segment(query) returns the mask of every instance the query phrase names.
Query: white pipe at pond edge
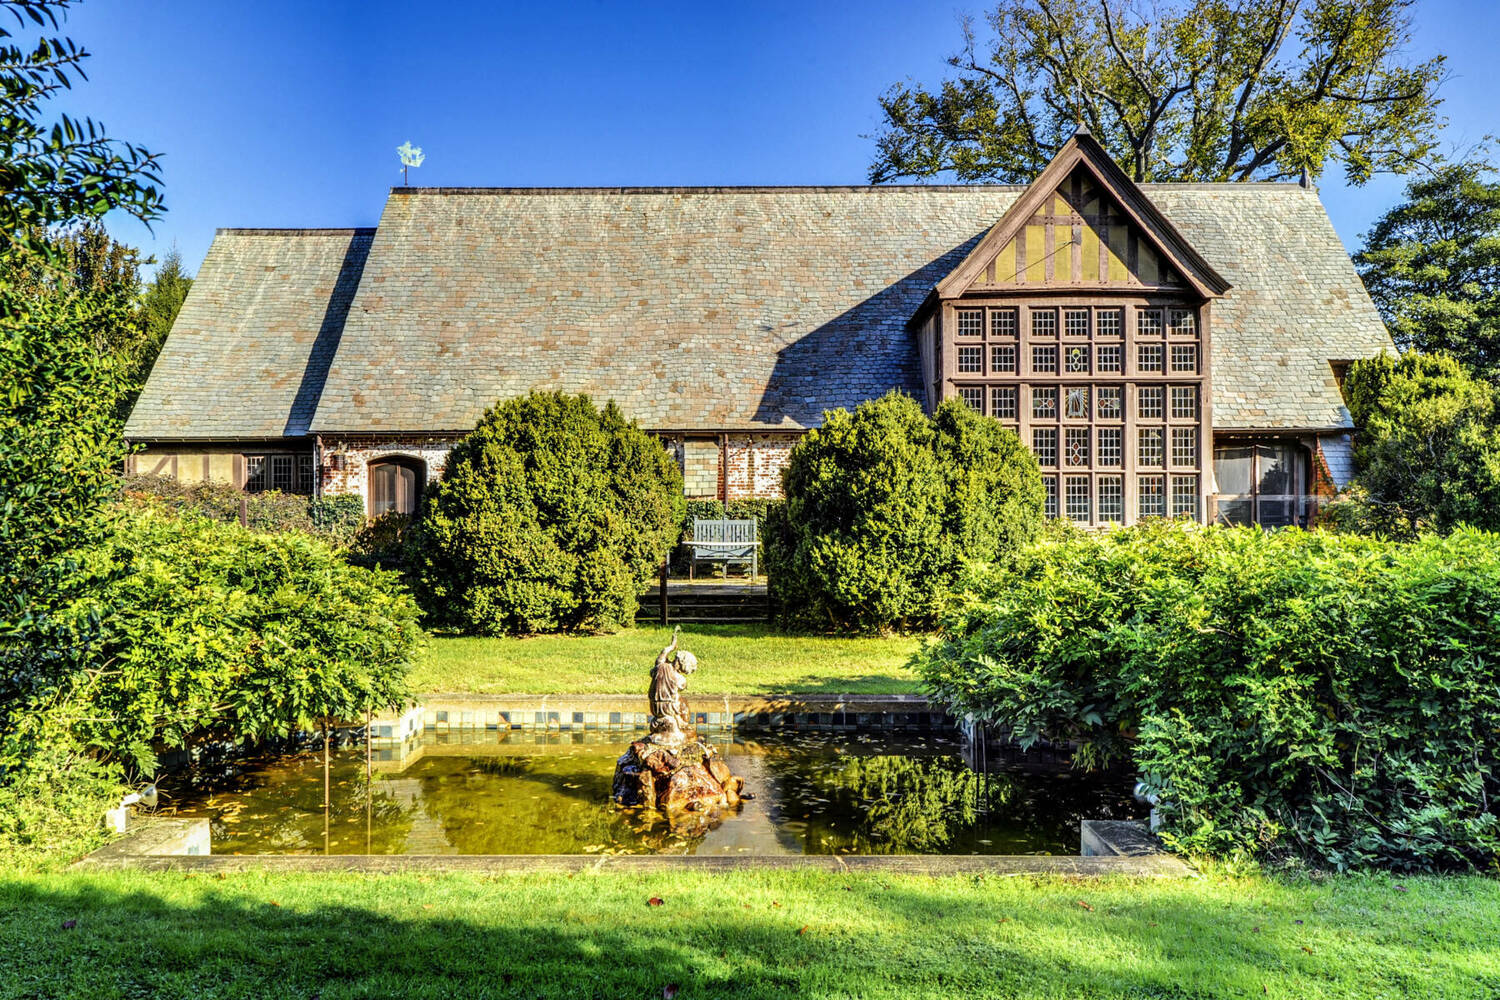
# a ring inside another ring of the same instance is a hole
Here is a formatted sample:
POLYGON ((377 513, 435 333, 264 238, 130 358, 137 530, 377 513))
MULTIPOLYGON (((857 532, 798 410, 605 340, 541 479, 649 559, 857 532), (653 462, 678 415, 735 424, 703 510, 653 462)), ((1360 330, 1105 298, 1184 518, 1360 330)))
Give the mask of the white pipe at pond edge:
POLYGON ((105 812, 105 827, 117 833, 125 833, 129 806, 143 804, 148 808, 154 808, 159 800, 156 785, 147 785, 140 793, 131 792, 123 797, 119 806, 105 812))

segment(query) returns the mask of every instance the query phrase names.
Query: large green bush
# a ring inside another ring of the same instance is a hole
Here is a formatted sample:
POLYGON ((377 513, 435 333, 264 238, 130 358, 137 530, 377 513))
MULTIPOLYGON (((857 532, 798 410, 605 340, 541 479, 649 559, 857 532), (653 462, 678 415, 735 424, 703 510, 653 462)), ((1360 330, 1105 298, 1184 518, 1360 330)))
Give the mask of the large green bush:
POLYGON ((406 670, 423 640, 416 605, 394 574, 349 565, 328 544, 293 533, 264 534, 194 515, 177 516, 151 504, 131 507, 113 537, 89 558, 117 569, 107 584, 70 608, 71 619, 99 622, 99 633, 90 640, 91 659, 109 667, 77 677, 63 702, 78 706, 70 728, 97 758, 117 760, 149 775, 158 747, 181 748, 200 738, 280 738, 321 724, 326 719, 362 719, 367 710, 399 707, 407 697, 406 670))
POLYGON ((809 432, 794 446, 783 479, 786 503, 771 512, 765 529, 768 572, 776 599, 789 622, 817 628, 872 630, 920 626, 931 620, 953 580, 967 561, 991 562, 1002 559, 1036 534, 1043 518, 1044 491, 1035 460, 1014 433, 950 400, 930 418, 911 397, 893 393, 854 409, 827 411, 822 427, 809 432))
POLYGON ((676 541, 684 511, 681 471, 662 444, 625 419, 612 402, 600 410, 587 396, 537 392, 495 405, 451 451, 442 480, 430 486, 411 536, 411 562, 419 598, 434 623, 482 634, 612 630, 633 623, 639 597, 676 541))
POLYGON ((1400 868, 1492 867, 1500 850, 1500 656, 1500 538, 1469 530, 1403 543, 1324 533, 1188 527, 1160 524, 1038 545, 1007 571, 972 577, 944 623, 944 638, 919 653, 918 666, 931 692, 960 712, 1015 731, 1020 741, 1076 741, 1081 763, 1126 759, 1161 797, 1168 840, 1190 852, 1290 857, 1337 868, 1378 865, 1400 868))

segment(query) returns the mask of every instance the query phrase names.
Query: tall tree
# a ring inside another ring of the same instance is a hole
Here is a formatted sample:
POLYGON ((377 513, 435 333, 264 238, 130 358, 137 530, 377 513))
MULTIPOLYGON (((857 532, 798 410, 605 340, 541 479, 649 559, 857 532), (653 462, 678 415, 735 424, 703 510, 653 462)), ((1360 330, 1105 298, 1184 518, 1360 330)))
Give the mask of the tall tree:
POLYGON ((1413 0, 1202 0, 1146 5, 1124 0, 1003 0, 986 16, 991 36, 981 42, 970 19, 963 23, 964 49, 947 60, 958 73, 935 90, 899 83, 879 98, 883 119, 869 176, 872 183, 950 175, 961 181, 1025 182, 1035 175, 1082 122, 1136 181, 1233 181, 1294 179, 1305 169, 1317 177, 1329 163, 1341 163, 1350 182, 1360 184, 1376 172, 1402 172, 1431 152, 1441 121, 1437 112, 1443 57, 1407 62, 1413 0))
POLYGON ((1398 345, 1404 349, 1448 352, 1492 383, 1500 384, 1500 187, 1493 168, 1477 158, 1446 165, 1408 184, 1404 202, 1383 215, 1365 237, 1365 246, 1355 257, 1356 266, 1398 345))
POLYGON ((140 335, 127 362, 128 366, 127 379, 131 387, 129 402, 132 403, 142 387, 179 312, 191 287, 193 279, 185 270, 180 253, 174 248, 165 254, 152 280, 147 286, 141 301, 138 322, 140 335))

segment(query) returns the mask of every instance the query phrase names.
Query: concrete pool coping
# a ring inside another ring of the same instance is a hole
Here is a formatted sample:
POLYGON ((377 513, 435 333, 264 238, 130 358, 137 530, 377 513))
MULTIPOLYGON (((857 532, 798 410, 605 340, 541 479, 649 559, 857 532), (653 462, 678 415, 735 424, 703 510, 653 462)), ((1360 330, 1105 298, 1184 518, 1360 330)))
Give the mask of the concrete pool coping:
POLYGON ((988 874, 1002 876, 1057 875, 1081 877, 1121 876, 1167 878, 1195 877, 1194 868, 1167 852, 1138 823, 1120 821, 1084 821, 1081 855, 340 855, 289 854, 221 855, 190 853, 208 844, 208 819, 148 820, 136 830, 74 863, 73 870, 124 869, 189 873, 306 872, 344 873, 459 872, 503 874, 547 873, 568 874, 603 872, 643 874, 676 871, 725 871, 782 870, 880 874, 941 875, 988 874))

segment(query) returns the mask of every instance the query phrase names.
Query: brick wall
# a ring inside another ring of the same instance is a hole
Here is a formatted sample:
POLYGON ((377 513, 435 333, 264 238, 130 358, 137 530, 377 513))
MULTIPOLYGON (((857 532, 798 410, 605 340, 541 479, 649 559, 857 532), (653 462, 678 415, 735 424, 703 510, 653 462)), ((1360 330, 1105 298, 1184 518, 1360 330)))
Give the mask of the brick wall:
POLYGON ((691 498, 716 498, 720 492, 720 446, 717 438, 690 438, 685 439, 682 445, 682 463, 685 495, 691 498))
POLYGON ((326 495, 355 494, 368 498, 367 485, 367 468, 369 463, 384 457, 401 456, 417 458, 426 464, 426 482, 441 478, 448 454, 456 438, 428 436, 393 436, 383 437, 334 439, 325 437, 323 441, 323 463, 320 471, 322 492, 326 495))
POLYGON ((782 496, 781 475, 798 436, 785 434, 730 434, 727 443, 727 475, 728 499, 778 498, 782 496))

